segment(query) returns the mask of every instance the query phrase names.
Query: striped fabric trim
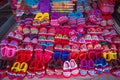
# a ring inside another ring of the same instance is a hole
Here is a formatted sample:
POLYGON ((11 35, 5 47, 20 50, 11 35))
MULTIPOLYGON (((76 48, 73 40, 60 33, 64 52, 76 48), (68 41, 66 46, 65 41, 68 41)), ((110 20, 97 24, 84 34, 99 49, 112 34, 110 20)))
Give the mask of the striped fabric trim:
POLYGON ((114 26, 114 28, 120 36, 120 26, 116 23, 115 19, 113 19, 114 23, 113 28, 114 26))

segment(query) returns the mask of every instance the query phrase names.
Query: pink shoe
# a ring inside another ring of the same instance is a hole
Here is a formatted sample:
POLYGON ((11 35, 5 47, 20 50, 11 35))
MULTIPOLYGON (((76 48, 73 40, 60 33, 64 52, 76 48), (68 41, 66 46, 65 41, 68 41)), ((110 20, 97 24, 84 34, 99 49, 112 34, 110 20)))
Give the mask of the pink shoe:
POLYGON ((11 32, 8 34, 8 38, 10 38, 14 39, 15 35, 15 32, 11 32))
POLYGON ((71 74, 76 76, 77 74, 78 76, 79 72, 78 66, 74 59, 72 59, 70 60, 71 70, 71 74))
POLYGON ((65 78, 69 78, 71 75, 70 68, 71 70, 70 62, 69 61, 65 61, 63 65, 63 75, 65 78))

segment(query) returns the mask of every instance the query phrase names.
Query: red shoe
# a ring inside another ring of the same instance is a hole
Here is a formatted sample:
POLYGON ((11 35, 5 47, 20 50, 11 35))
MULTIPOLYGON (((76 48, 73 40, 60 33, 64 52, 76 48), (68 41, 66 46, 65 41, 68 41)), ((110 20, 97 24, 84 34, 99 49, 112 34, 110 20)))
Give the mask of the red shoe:
POLYGON ((36 64, 36 60, 35 62, 34 60, 30 63, 29 68, 27 72, 27 78, 30 79, 34 78, 35 76, 35 72, 36 64))
POLYGON ((35 50, 34 48, 35 54, 35 60, 38 61, 42 61, 43 57, 43 50, 41 45, 36 45, 35 50))
POLYGON ((38 61, 36 61, 36 65, 35 69, 36 73, 35 71, 37 77, 40 78, 45 76, 45 67, 43 63, 38 61))
POLYGON ((70 55, 70 59, 74 59, 77 60, 79 56, 79 52, 71 52, 70 55))
POLYGON ((55 60, 51 59, 48 64, 48 66, 46 70, 46 74, 49 75, 54 75, 55 73, 55 60))
POLYGON ((63 68, 62 70, 63 64, 62 60, 57 60, 55 64, 55 74, 58 76, 63 74, 63 68))
POLYGON ((43 55, 43 61, 44 63, 48 63, 52 57, 53 51, 53 46, 47 46, 43 55))

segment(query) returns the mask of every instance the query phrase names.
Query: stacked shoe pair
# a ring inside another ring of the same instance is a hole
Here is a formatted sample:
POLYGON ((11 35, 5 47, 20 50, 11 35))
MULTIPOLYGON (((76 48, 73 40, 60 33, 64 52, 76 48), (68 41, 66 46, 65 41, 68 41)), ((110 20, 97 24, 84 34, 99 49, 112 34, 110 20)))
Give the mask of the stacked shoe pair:
POLYGON ((52 0, 52 12, 56 11, 62 13, 69 12, 74 10, 73 7, 75 4, 70 0, 61 0, 63 1, 56 0, 52 0))
POLYGON ((115 0, 111 0, 110 2, 110 0, 106 0, 102 1, 103 0, 98 0, 98 5, 103 15, 104 14, 112 14, 114 12, 114 8, 115 0))
POLYGON ((77 3, 77 10, 80 10, 83 14, 83 12, 88 14, 91 9, 91 8, 89 0, 78 0, 77 3))
POLYGON ((38 12, 40 13, 37 13, 34 19, 33 25, 38 26, 45 26, 49 25, 49 21, 50 17, 48 12, 42 13, 43 12, 38 12))
POLYGON ((49 14, 51 9, 50 2, 51 4, 50 0, 39 0, 41 1, 37 0, 39 1, 38 7, 38 11, 39 10, 43 13, 48 12, 49 14), (44 7, 43 8, 43 6, 44 6, 44 7))
POLYGON ((69 12, 68 15, 69 20, 68 23, 70 25, 73 27, 75 27, 77 25, 83 24, 83 26, 85 22, 84 17, 81 11, 77 10, 76 12, 69 12))

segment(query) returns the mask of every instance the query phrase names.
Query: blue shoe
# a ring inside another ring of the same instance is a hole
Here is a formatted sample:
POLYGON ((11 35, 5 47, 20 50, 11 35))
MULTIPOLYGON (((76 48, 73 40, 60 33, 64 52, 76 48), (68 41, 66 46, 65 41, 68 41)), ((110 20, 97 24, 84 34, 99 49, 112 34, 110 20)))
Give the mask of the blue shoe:
POLYGON ((101 61, 102 60, 98 58, 96 59, 95 60, 95 69, 98 74, 102 74, 103 73, 103 69, 101 61))
POLYGON ((76 18, 74 12, 69 12, 68 14, 68 18, 72 17, 75 18, 76 18))
POLYGON ((82 17, 83 17, 83 15, 81 11, 79 10, 78 9, 75 13, 75 15, 76 19, 82 17))
POLYGON ((70 53, 67 51, 62 52, 62 53, 61 57, 62 55, 62 60, 63 62, 71 60, 70 59, 70 53))
POLYGON ((58 60, 62 59, 61 58, 61 51, 54 51, 53 58, 53 59, 58 60))

